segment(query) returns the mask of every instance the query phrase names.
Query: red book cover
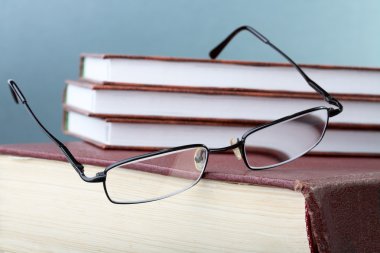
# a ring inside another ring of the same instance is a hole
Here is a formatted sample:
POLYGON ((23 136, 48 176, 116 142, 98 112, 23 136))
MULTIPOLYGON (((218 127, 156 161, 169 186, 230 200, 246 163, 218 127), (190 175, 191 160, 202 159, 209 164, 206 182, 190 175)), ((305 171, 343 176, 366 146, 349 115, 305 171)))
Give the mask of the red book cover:
MULTIPOLYGON (((243 183, 284 188, 293 190, 302 193, 306 201, 305 212, 309 241, 312 252, 380 252, 380 200, 379 196, 380 190, 380 158, 348 157, 302 157, 288 164, 268 170, 254 171, 247 168, 230 153, 211 154, 204 178, 237 183, 243 183)), ((118 160, 127 158, 146 152, 129 150, 103 150, 82 142, 72 142, 66 144, 81 163, 99 166, 106 166, 118 160)), ((52 144, 13 144, 13 145, 0 145, 0 153, 4 154, 65 161, 63 154, 52 144)))

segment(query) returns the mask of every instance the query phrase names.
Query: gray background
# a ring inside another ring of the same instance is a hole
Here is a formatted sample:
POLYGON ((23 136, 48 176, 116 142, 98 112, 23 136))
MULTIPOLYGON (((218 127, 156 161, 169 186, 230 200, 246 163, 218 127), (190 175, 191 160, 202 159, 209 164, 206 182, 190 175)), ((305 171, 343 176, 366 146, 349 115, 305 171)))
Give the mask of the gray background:
MULTIPOLYGON (((24 110, 12 103, 5 84, 8 78, 14 78, 23 89, 32 106, 50 130, 64 140, 73 140, 61 133, 61 98, 65 79, 74 79, 78 77, 79 54, 83 52, 104 53, 116 53, 186 57, 207 57, 207 52, 237 26, 248 24, 256 28, 299 63, 372 66, 380 67, 380 1, 327 0, 311 1, 300 0, 232 1, 208 0, 141 0, 137 1, 117 0, 102 1, 98 0, 0 0, 0 121, 0 143, 8 143, 46 141, 45 137, 28 117, 24 110)), ((249 60, 278 61, 276 55, 246 34, 240 35, 224 53, 221 58, 249 60)))

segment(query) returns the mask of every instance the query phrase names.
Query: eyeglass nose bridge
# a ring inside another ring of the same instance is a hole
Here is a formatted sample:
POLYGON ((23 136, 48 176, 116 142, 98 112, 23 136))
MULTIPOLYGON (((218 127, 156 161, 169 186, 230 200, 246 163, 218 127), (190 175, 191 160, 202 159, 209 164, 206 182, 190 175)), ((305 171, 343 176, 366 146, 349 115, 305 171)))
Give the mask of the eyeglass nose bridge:
POLYGON ((231 138, 230 143, 231 145, 226 147, 210 149, 209 151, 212 152, 221 152, 231 150, 234 152, 235 156, 238 160, 242 160, 243 158, 243 141, 238 138, 231 138))

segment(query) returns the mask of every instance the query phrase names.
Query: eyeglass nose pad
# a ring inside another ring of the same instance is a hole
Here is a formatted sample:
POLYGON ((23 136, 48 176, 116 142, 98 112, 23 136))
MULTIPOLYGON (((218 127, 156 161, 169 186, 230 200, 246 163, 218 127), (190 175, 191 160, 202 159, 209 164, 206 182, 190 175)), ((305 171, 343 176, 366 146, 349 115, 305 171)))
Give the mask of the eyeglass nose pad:
POLYGON ((203 171, 204 167, 205 167, 206 159, 206 150, 202 148, 197 148, 194 155, 194 162, 195 166, 198 171, 203 171))
MULTIPOLYGON (((237 159, 240 160, 242 159, 241 151, 240 151, 239 147, 237 147, 233 149, 233 151, 237 159)), ((232 145, 234 145, 239 142, 239 139, 235 138, 231 138, 230 143, 232 145)))

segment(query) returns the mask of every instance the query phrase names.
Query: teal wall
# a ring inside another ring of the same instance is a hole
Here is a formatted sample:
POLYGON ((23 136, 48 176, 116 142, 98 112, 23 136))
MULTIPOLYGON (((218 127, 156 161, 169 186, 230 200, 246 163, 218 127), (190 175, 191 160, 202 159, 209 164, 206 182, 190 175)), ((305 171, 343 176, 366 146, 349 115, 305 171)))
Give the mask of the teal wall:
MULTIPOLYGON (((137 0, 133 1, 127 0, 0 0, 0 121, 1 143, 31 142, 46 140, 23 110, 12 103, 6 85, 7 78, 12 78, 19 82, 34 109, 52 132, 64 140, 73 140, 61 133, 61 99, 64 80, 77 78, 79 53, 83 52, 106 53, 121 53, 143 55, 157 55, 187 57, 206 57, 209 50, 233 29, 243 24, 248 24, 256 28, 298 62, 305 63, 375 66, 380 67, 380 1, 328 0, 311 1, 299 0, 268 0, 264 1, 242 0, 227 1, 213 0, 137 0)), ((223 54, 221 58, 273 61, 279 60, 274 54, 254 40, 247 34, 241 34, 223 54)))

